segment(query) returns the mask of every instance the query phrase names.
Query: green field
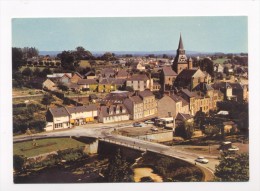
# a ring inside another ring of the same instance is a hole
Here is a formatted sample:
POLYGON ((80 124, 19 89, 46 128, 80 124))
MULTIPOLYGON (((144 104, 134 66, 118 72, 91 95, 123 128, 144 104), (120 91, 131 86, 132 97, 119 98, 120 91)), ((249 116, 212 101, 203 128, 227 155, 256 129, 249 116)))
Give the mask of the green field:
POLYGON ((24 155, 25 157, 29 157, 36 156, 41 154, 48 153, 53 151, 62 150, 69 148, 75 148, 80 147, 85 145, 85 144, 74 139, 70 138, 50 138, 46 139, 41 139, 33 141, 27 141, 13 144, 13 154, 20 155, 24 155), (37 144, 36 145, 36 146, 33 145, 37 144))
POLYGON ((219 63, 217 64, 222 64, 223 66, 224 61, 227 61, 229 59, 225 58, 218 58, 215 60, 213 60, 214 65, 215 64, 219 63))

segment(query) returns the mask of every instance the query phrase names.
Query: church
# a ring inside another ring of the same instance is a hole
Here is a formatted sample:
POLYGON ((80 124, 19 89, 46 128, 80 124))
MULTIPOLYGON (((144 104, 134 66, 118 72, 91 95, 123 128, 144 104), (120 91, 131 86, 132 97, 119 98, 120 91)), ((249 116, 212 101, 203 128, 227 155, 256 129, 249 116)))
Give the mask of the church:
POLYGON ((185 54, 185 52, 183 44, 181 34, 180 36, 179 43, 175 58, 173 64, 173 70, 178 74, 179 74, 185 69, 192 69, 193 67, 192 63, 192 59, 190 58, 189 60, 185 54))
POLYGON ((186 88, 190 90, 191 90, 198 85, 198 84, 203 83, 209 84, 211 81, 211 77, 207 72, 203 71, 198 68, 194 68, 193 65, 192 60, 190 57, 189 60, 185 54, 185 52, 181 35, 180 36, 179 43, 176 55, 172 66, 173 70, 177 73, 177 77, 174 81, 174 86, 178 88, 186 88))

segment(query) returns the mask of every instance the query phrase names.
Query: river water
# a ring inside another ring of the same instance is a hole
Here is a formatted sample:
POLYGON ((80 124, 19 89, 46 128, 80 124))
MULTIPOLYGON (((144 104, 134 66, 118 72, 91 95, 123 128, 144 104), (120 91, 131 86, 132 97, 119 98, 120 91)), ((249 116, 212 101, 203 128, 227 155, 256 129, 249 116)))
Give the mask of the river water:
POLYGON ((163 182, 163 181, 162 177, 154 173, 153 174, 153 169, 149 168, 135 168, 134 171, 134 181, 136 182, 140 182, 141 178, 148 177, 149 177, 155 182, 163 182))

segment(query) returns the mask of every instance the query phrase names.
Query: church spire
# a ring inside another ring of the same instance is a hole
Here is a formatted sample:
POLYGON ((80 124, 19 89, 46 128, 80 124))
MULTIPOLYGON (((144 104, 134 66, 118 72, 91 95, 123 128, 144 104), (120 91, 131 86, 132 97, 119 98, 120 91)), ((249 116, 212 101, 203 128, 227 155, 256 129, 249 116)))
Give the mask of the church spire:
POLYGON ((179 44, 178 49, 184 49, 182 40, 181 33, 180 35, 179 44))

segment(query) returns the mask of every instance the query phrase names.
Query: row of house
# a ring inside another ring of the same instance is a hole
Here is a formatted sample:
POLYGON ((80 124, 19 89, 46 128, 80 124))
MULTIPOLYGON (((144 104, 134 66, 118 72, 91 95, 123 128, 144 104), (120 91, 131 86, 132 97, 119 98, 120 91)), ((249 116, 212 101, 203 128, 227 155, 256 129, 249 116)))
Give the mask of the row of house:
POLYGON ((124 121, 132 119, 141 119, 147 117, 152 116, 157 114, 157 102, 153 93, 149 90, 145 90, 134 94, 124 91, 121 92, 119 91, 107 95, 103 100, 103 104, 99 106, 93 105, 84 106, 70 107, 49 108, 46 114, 46 118, 47 122, 46 131, 54 130, 59 129, 65 128, 69 128, 75 125, 82 125, 89 122, 97 121, 103 123, 108 123, 115 122, 124 121))

